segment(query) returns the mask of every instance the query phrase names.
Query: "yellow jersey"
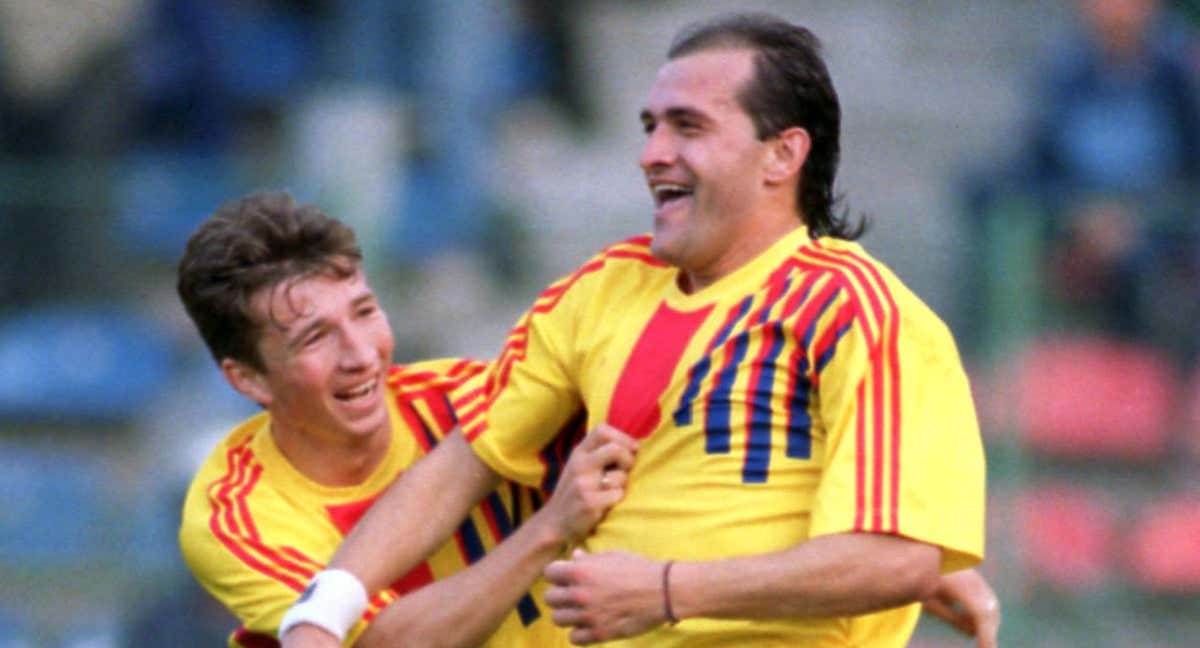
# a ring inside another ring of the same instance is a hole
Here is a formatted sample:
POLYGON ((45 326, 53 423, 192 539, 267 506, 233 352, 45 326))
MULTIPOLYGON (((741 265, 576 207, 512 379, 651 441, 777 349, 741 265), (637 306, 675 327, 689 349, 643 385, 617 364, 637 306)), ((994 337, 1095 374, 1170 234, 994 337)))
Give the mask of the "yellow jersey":
MULTIPOLYGON (((779 551, 828 533, 865 532, 899 535, 942 547, 945 572, 972 566, 983 558, 985 459, 968 383, 951 335, 941 320, 887 269, 855 243, 827 238, 813 239, 800 227, 738 270, 698 292, 686 294, 678 286, 678 270, 651 256, 648 235, 615 244, 546 290, 513 329, 482 387, 481 404, 465 414, 461 424, 476 453, 504 477, 532 486, 551 488, 561 469, 573 421, 585 416, 588 427, 604 421, 642 440, 624 500, 608 513, 586 544, 590 551, 627 550, 659 560, 711 560, 779 551)), ((915 626, 920 605, 853 617, 763 621, 689 619, 614 646, 904 646, 915 626)))

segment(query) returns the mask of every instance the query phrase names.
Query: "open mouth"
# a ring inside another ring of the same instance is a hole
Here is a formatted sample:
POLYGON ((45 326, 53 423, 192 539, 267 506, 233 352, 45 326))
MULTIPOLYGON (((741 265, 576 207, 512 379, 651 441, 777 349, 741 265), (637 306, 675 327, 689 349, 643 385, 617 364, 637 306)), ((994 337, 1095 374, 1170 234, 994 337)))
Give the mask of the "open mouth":
POLYGON ((334 395, 339 401, 350 402, 370 397, 375 391, 377 384, 377 380, 372 379, 363 383, 345 390, 337 391, 334 395))
POLYGON ((663 207, 674 203, 679 200, 692 195, 693 191, 691 187, 679 184, 669 184, 666 183, 655 185, 652 189, 656 207, 663 207))

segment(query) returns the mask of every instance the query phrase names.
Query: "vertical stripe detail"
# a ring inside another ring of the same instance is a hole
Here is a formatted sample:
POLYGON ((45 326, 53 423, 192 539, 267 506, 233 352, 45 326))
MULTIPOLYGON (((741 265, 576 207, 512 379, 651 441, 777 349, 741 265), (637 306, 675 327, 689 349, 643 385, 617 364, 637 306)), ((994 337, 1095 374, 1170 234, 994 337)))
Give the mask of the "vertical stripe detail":
POLYGON ((857 423, 865 428, 860 432, 856 429, 856 445, 859 456, 856 479, 856 499, 855 530, 897 533, 899 528, 900 451, 902 414, 900 409, 899 314, 893 295, 875 262, 851 250, 827 245, 818 241, 801 249, 799 254, 806 264, 833 273, 850 294, 850 303, 858 305, 852 316, 839 312, 834 326, 832 346, 844 331, 837 324, 845 324, 848 319, 858 323, 868 345, 870 366, 857 399, 863 419, 857 423), (869 453, 870 462, 861 458, 869 453))
MULTIPOLYGON (((699 394, 701 386, 711 368, 711 356, 714 350, 724 345, 737 323, 746 315, 753 301, 753 294, 742 300, 739 304, 730 310, 726 319, 708 346, 705 356, 691 368, 689 378, 689 382, 674 415, 675 424, 682 427, 691 423, 693 403, 699 394)), ((728 439, 724 439, 722 451, 722 439, 713 439, 706 434, 706 453, 728 452, 728 439)))
POLYGON ((540 451, 538 455, 543 467, 543 480, 540 487, 543 492, 549 493, 553 492, 570 452, 586 433, 587 411, 581 410, 562 427, 557 435, 540 451))
POLYGON ((662 414, 659 401, 670 383, 680 359, 696 332, 712 311, 711 305, 697 311, 682 312, 672 309, 665 302, 660 304, 641 333, 614 388, 607 423, 635 438, 644 438, 657 429, 662 414))

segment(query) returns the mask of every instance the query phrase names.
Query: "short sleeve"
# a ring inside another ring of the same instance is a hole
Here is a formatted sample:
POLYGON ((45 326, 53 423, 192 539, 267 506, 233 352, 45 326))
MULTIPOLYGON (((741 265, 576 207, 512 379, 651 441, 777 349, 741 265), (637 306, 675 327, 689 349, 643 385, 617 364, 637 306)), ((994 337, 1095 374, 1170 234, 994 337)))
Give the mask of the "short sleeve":
POLYGON ((855 313, 852 323, 837 340, 819 374, 817 402, 826 437, 826 463, 814 508, 811 530, 812 536, 846 532, 892 533, 942 547, 945 572, 976 565, 983 558, 985 468, 982 445, 967 379, 949 330, 922 302, 901 287, 882 285, 872 300, 848 293, 846 307, 855 313))

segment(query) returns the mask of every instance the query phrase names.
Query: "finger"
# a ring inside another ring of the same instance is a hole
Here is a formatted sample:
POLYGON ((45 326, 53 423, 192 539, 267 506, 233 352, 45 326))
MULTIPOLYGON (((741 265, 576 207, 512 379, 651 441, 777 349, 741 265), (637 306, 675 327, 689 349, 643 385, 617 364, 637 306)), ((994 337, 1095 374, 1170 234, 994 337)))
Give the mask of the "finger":
POLYGON ((594 435, 603 440, 612 442, 627 448, 632 451, 635 451, 639 444, 638 440, 634 438, 622 431, 606 423, 601 423, 593 427, 588 436, 594 435))
POLYGON ((574 548, 571 554, 571 559, 576 560, 584 558, 589 555, 588 552, 580 548, 574 548))
POLYGON ((614 470, 606 470, 601 477, 601 487, 607 490, 623 490, 627 482, 627 474, 625 471, 613 469, 614 470))
POLYGON ((570 642, 575 645, 588 645, 596 642, 596 636, 594 631, 589 627, 577 627, 570 632, 569 637, 570 642))
POLYGON ((998 644, 998 631, 1001 619, 1001 615, 998 602, 994 599, 989 602, 983 614, 975 621, 978 648, 996 648, 998 644))
POLYGON ((546 604, 553 609, 563 608, 578 607, 574 600, 569 587, 561 586, 551 586, 546 589, 543 595, 543 598, 546 604))
POLYGON ((628 470, 633 467, 635 454, 625 447, 614 443, 606 443, 587 452, 587 461, 593 465, 609 470, 628 470))
POLYGON ((551 620, 556 625, 564 628, 581 626, 584 622, 584 614, 581 608, 574 606, 569 606, 565 607, 551 607, 551 620))
POLYGON ((925 610, 960 632, 968 636, 975 636, 974 626, 969 617, 965 615, 955 608, 936 597, 931 597, 923 602, 925 610))
POLYGON ((571 584, 573 580, 571 563, 567 560, 554 560, 543 569, 543 576, 552 584, 565 587, 571 584))

